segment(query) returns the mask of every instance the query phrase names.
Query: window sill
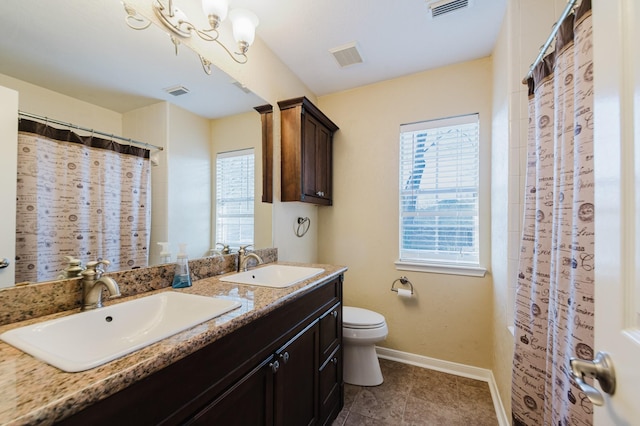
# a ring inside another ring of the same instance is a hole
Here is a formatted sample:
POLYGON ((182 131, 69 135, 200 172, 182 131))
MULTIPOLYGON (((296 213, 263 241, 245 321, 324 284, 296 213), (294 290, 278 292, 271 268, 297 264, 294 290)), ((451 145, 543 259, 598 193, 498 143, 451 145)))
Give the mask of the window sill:
POLYGON ((478 277, 484 277, 486 273, 486 268, 456 265, 452 264, 435 264, 415 263, 397 260, 395 264, 397 270, 402 270, 420 272, 425 272, 445 274, 478 277))

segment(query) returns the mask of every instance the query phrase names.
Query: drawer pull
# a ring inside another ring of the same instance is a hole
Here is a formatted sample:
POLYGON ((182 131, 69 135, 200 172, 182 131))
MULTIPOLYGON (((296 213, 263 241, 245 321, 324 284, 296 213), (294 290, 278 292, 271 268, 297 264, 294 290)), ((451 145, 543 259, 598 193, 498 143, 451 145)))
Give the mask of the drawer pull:
POLYGON ((279 360, 278 362, 277 360, 272 363, 269 364, 269 366, 274 374, 277 373, 278 370, 280 366, 279 360))

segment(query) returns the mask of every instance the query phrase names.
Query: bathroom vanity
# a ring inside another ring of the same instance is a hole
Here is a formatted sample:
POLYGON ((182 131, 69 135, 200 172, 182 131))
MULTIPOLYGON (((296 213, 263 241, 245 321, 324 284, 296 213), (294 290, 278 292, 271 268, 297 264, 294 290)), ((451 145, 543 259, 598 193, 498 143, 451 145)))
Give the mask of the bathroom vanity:
POLYGON ((98 368, 79 373, 65 373, 0 342, 0 355, 12 357, 12 365, 29 364, 16 370, 14 389, 7 389, 8 383, 0 383, 0 391, 17 393, 14 401, 8 401, 7 406, 16 403, 12 414, 0 406, 0 423, 30 424, 55 422, 66 425, 135 424, 196 424, 281 425, 330 424, 343 407, 342 355, 342 285, 344 268, 324 265, 324 273, 288 288, 273 289, 223 282, 214 277, 196 281, 192 287, 184 290, 191 293, 231 298, 241 301, 240 308, 98 368))

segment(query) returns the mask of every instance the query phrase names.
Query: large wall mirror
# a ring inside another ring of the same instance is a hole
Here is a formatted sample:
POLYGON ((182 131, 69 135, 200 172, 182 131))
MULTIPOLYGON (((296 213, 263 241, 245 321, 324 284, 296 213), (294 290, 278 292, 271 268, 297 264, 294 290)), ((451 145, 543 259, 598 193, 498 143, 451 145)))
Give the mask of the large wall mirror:
MULTIPOLYGON (((260 114, 253 109, 267 103, 215 67, 209 76, 204 72, 199 57, 183 45, 174 46, 168 34, 153 24, 145 30, 136 31, 126 25, 124 8, 120 1, 94 2, 79 2, 71 0, 4 0, 0 23, 0 85, 17 91, 21 111, 162 146, 164 151, 151 152, 156 165, 152 166, 152 225, 148 250, 150 264, 160 263, 160 250, 156 243, 169 241, 174 257, 179 243, 187 243, 190 257, 203 257, 217 243, 215 235, 215 159, 217 153, 255 147, 255 246, 259 248, 272 246, 272 213, 270 204, 261 203, 262 177, 262 128, 260 114), (168 92, 177 87, 185 88, 178 97, 168 92)), ((3 176, 3 185, 15 184, 15 176, 3 176)), ((50 279, 55 279, 58 271, 53 270, 50 279)), ((2 200, 5 204, 16 200, 2 200)))

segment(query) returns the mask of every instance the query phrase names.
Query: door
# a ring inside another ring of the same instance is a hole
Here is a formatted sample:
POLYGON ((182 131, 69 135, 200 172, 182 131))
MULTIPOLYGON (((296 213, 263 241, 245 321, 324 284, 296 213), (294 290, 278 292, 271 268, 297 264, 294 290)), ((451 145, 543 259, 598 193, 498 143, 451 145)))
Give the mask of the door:
POLYGON ((637 425, 640 418, 640 314, 640 48, 640 27, 640 8, 635 0, 593 0, 595 127, 595 206, 596 210, 595 287, 595 350, 609 353, 615 370, 617 384, 613 396, 605 395, 605 406, 593 408, 595 425, 637 425))
POLYGON ((317 183, 317 172, 316 170, 318 158, 317 160, 318 142, 317 137, 321 124, 306 112, 303 114, 303 138, 301 143, 302 157, 302 191, 305 196, 317 197, 318 188, 317 183))
POLYGON ((316 321, 297 335, 276 353, 276 357, 280 364, 279 368, 275 376, 275 424, 285 426, 300 426, 316 424, 318 417, 317 397, 318 369, 318 323, 316 321))
POLYGON ((274 373, 278 368, 274 361, 274 356, 272 355, 241 379, 221 396, 185 423, 189 425, 260 425, 269 426, 273 425, 273 381, 274 373))
POLYGON ((16 194, 17 158, 17 134, 18 112, 18 92, 4 87, 0 86, 0 180, 2 187, 0 191, 0 203, 2 207, 0 211, 0 288, 14 286, 15 274, 15 252, 16 194), (4 267, 3 259, 8 259, 9 265, 4 267))

